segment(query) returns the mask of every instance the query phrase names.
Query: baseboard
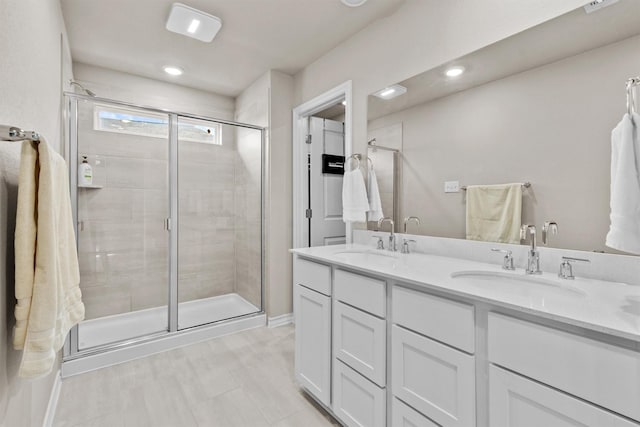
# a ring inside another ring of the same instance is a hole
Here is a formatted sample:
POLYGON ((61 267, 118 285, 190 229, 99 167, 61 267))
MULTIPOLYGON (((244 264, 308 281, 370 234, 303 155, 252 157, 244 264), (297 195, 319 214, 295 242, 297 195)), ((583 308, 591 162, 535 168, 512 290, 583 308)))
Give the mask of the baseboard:
POLYGON ((271 317, 268 318, 267 323, 267 327, 272 328, 277 327, 293 323, 293 313, 287 313, 289 314, 284 314, 279 316, 271 317))
POLYGON ((58 370, 55 375, 54 383, 53 383, 45 415, 43 422, 43 427, 49 427, 53 426, 54 419, 57 406, 60 394, 62 384, 61 377, 61 372, 62 371, 58 370))

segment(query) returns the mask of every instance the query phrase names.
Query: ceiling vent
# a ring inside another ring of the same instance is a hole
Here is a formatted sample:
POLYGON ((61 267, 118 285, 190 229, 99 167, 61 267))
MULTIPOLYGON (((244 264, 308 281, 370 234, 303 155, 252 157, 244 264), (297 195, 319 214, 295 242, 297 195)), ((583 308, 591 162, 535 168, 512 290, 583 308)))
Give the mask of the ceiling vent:
POLYGON ((591 13, 614 4, 618 2, 620 0, 595 0, 584 6, 586 13, 591 13))
POLYGON ((222 27, 222 23, 220 18, 203 12, 180 3, 173 3, 166 25, 166 29, 173 32, 205 42, 211 42, 222 27))

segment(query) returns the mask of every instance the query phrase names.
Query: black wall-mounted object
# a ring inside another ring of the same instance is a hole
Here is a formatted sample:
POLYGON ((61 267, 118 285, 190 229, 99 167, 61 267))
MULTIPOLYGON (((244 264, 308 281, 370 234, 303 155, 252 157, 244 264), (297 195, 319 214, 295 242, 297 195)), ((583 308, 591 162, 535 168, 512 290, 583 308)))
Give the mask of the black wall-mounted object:
POLYGON ((344 175, 344 167, 345 157, 336 155, 324 154, 322 156, 322 174, 333 174, 344 175))

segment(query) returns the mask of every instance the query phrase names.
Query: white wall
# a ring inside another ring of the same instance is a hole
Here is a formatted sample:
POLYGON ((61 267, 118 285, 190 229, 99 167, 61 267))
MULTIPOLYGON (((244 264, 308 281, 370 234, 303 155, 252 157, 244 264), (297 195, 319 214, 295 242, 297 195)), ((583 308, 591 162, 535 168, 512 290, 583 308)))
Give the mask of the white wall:
MULTIPOLYGON (((0 27, 2 31, 0 42, 0 124, 13 125, 40 132, 57 150, 61 148, 61 95, 63 88, 62 82, 71 78, 71 64, 68 47, 62 39, 66 34, 58 0, 0 0, 0 27)), ((17 175, 19 160, 19 144, 0 141, 0 318, 2 322, 0 329, 0 425, 13 427, 42 425, 52 386, 59 363, 48 377, 33 381, 23 381, 16 376, 21 353, 12 349, 13 308, 15 303, 13 291, 13 232, 15 225, 15 206, 17 194, 17 175)))
POLYGON ((442 237, 465 238, 465 206, 464 193, 443 193, 444 181, 457 180, 462 184, 492 184, 529 181, 534 185, 523 196, 523 222, 539 226, 549 219, 559 223, 559 235, 550 237, 550 246, 562 248, 614 252, 603 245, 609 228, 610 134, 626 110, 624 82, 640 70, 640 56, 628 54, 640 50, 640 35, 593 50, 374 120, 369 124, 372 129, 403 123, 403 177, 401 191, 401 216, 418 215, 423 221, 416 233, 442 237))
POLYGON ((291 203, 292 182, 291 177, 291 147, 292 119, 293 77, 277 71, 269 71, 258 79, 236 99, 236 120, 267 128, 265 147, 267 156, 265 168, 265 214, 265 227, 263 234, 265 241, 265 273, 264 277, 265 293, 265 309, 269 318, 290 313, 292 309, 291 278, 291 258, 288 252, 292 238, 291 203))
POLYGON ((117 100, 135 104, 227 120, 233 119, 235 102, 233 98, 216 94, 179 85, 179 78, 176 78, 176 84, 156 80, 95 66, 74 62, 73 69, 76 80, 99 97, 117 100))

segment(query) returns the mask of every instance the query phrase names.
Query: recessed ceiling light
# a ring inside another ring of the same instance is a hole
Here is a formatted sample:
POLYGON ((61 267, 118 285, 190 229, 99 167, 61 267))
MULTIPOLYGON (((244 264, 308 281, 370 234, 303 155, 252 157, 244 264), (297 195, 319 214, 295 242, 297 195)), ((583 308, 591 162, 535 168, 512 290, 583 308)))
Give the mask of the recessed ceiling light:
POLYGON ((407 92, 407 88, 400 85, 396 84, 385 88, 373 94, 381 99, 388 100, 394 98, 403 94, 407 92))
POLYGON ((183 72, 184 72, 182 68, 174 66, 164 66, 163 69, 167 74, 174 76, 179 76, 183 74, 183 72))
POLYGON ((173 3, 166 25, 167 30, 206 42, 211 42, 221 28, 222 24, 220 18, 195 9, 180 3, 173 3))
POLYGON ((364 4, 367 0, 341 0, 342 3, 347 6, 352 7, 358 7, 364 4))
POLYGON ((463 74, 465 70, 465 68, 460 66, 456 66, 450 68, 445 71, 445 75, 448 77, 457 77, 463 74))

